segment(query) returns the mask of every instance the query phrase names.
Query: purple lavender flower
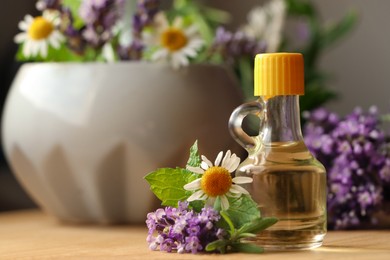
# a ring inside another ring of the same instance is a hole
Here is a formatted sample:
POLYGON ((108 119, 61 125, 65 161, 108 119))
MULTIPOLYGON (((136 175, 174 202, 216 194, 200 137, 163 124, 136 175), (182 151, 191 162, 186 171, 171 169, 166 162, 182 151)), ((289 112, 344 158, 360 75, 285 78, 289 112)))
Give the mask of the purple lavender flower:
POLYGON ((147 240, 150 249, 171 252, 175 251, 179 253, 195 253, 203 251, 208 243, 226 237, 226 232, 222 229, 218 228, 216 224, 220 220, 220 216, 218 212, 211 208, 203 208, 199 214, 188 208, 188 202, 180 202, 178 208, 168 207, 164 209, 159 209, 154 212, 148 213, 146 223, 149 230, 147 240))
POLYGON ((133 40, 131 44, 127 46, 120 45, 118 48, 118 55, 121 60, 140 60, 142 57, 144 46, 142 39, 142 32, 146 26, 150 26, 152 23, 156 14, 158 13, 160 4, 160 0, 139 0, 138 2, 137 9, 135 13, 132 18, 132 28, 133 40))
POLYGON ((194 254, 201 251, 203 248, 200 242, 198 237, 196 235, 194 236, 186 237, 185 242, 186 240, 185 250, 194 254))
POLYGON ((124 0, 84 0, 81 5, 79 10, 79 14, 86 24, 85 28, 82 33, 83 38, 94 47, 99 47, 110 40, 113 36, 112 28, 120 17, 121 17, 124 4, 124 0))
POLYGON ((385 132, 380 127, 380 122, 377 109, 373 107, 365 114, 362 109, 357 108, 343 119, 324 109, 319 109, 304 115, 307 120, 304 130, 306 144, 312 152, 324 165, 327 169, 328 173, 328 223, 331 228, 340 229, 356 227, 365 223, 377 223, 372 214, 381 209, 382 205, 390 199, 385 196, 386 185, 389 185, 390 175, 390 152, 385 148, 387 144, 385 132))
POLYGON ((148 25, 153 22, 154 17, 158 12, 160 9, 160 0, 139 0, 138 3, 138 10, 137 14, 141 23, 145 26, 146 25, 148 25))
POLYGON ((215 40, 211 48, 211 52, 219 54, 228 62, 233 63, 239 58, 244 56, 248 56, 252 57, 259 53, 265 52, 266 46, 264 41, 259 41, 253 38, 247 36, 241 31, 237 31, 233 33, 229 31, 222 27, 218 27, 216 31, 215 40))

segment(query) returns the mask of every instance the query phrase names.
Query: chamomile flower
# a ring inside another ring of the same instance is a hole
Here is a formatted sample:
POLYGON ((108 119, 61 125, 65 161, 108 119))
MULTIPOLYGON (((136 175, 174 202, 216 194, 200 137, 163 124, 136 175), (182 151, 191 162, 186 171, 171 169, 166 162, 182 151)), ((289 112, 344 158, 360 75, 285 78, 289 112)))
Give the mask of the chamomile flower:
POLYGON ((23 21, 19 22, 19 29, 24 31, 16 35, 14 39, 16 43, 23 43, 23 55, 28 58, 33 57, 40 55, 44 58, 47 56, 48 51, 48 47, 51 46, 56 49, 60 48, 60 44, 64 41, 64 36, 57 30, 60 20, 57 13, 49 12, 43 12, 42 16, 33 17, 30 15, 26 15, 23 21))
POLYGON ((249 177, 236 177, 232 178, 230 173, 236 170, 241 160, 233 153, 232 155, 229 149, 226 153, 222 161, 223 152, 219 153, 213 166, 211 161, 204 156, 201 156, 202 160, 200 167, 187 166, 187 169, 195 173, 202 174, 202 177, 195 180, 185 185, 183 189, 190 191, 195 191, 186 201, 205 200, 207 205, 214 205, 216 199, 219 198, 221 202, 221 206, 222 210, 227 210, 229 207, 229 202, 227 197, 239 197, 243 194, 249 194, 247 190, 237 184, 251 183, 253 179, 249 177))
POLYGON ((145 42, 151 47, 157 47, 157 50, 152 55, 151 59, 156 61, 161 60, 166 60, 170 62, 175 69, 189 64, 189 58, 196 57, 198 51, 204 44, 204 42, 199 35, 195 25, 185 27, 181 18, 177 17, 170 26, 165 16, 161 12, 155 16, 154 23, 156 26, 156 32, 153 37, 150 35, 145 35, 145 42))

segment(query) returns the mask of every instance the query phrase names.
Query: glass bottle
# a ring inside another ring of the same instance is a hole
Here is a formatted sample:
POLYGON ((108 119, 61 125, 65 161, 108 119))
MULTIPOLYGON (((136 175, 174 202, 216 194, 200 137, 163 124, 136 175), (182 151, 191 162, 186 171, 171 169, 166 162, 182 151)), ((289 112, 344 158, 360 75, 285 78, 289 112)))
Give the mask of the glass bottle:
POLYGON ((258 100, 250 103, 243 104, 232 113, 229 123, 229 128, 236 141, 248 151, 248 157, 240 165, 236 172, 236 176, 248 176, 253 178, 253 182, 245 187, 250 193, 253 199, 257 202, 263 217, 276 217, 280 220, 273 226, 257 235, 251 241, 269 250, 285 250, 314 248, 320 246, 326 233, 326 172, 322 164, 314 158, 305 145, 301 131, 299 104, 299 95, 303 95, 304 89, 303 56, 297 53, 274 53, 272 54, 258 54, 255 59, 255 95, 260 96, 258 100), (260 127, 258 136, 249 136, 242 130, 242 122, 245 117, 251 114, 260 118, 260 127))

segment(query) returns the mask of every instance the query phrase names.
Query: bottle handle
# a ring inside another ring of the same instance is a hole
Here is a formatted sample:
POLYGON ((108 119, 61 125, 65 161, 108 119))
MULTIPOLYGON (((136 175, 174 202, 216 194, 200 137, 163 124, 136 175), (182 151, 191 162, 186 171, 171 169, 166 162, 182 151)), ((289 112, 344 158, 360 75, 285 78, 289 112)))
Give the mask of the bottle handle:
POLYGON ((253 137, 248 135, 242 128, 242 123, 245 117, 250 114, 254 115, 258 117, 262 120, 264 107, 262 103, 257 101, 245 103, 235 109, 231 115, 229 121, 229 130, 232 136, 242 147, 248 151, 253 149, 258 145, 259 139, 257 135, 253 137))

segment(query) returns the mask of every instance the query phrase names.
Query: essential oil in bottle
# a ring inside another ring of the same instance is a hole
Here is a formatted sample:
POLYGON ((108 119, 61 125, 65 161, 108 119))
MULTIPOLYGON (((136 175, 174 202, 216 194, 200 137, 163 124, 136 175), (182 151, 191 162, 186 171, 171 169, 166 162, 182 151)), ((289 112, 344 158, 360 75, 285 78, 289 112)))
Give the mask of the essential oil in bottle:
POLYGON ((229 122, 230 131, 235 140, 247 150, 248 156, 237 169, 236 176, 248 176, 253 178, 253 182, 245 187, 257 203, 263 217, 275 217, 279 219, 277 223, 259 234, 250 241, 270 250, 287 250, 315 248, 320 246, 326 233, 326 172, 322 164, 314 158, 304 143, 300 124, 299 95, 304 95, 304 86, 303 55, 296 53, 274 53, 270 54, 258 54, 255 59, 255 96, 259 96, 259 100, 249 103, 243 104, 234 111, 229 122), (249 113, 260 118, 259 132, 257 136, 249 136, 242 130, 242 121, 249 113))

